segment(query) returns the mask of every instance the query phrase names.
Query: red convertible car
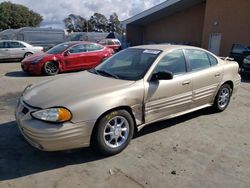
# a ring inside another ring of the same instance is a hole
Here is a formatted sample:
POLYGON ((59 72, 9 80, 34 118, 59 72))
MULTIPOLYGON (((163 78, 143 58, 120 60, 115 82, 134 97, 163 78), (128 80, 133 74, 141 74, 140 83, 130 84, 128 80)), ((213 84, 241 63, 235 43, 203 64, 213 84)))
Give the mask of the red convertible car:
POLYGON ((34 75, 39 75, 43 74, 48 75, 54 75, 60 73, 58 72, 63 72, 77 70, 81 70, 93 68, 107 58, 113 55, 114 50, 96 43, 77 41, 79 42, 68 42, 60 44, 54 47, 47 52, 33 55, 26 58, 21 62, 21 67, 24 71, 34 75))

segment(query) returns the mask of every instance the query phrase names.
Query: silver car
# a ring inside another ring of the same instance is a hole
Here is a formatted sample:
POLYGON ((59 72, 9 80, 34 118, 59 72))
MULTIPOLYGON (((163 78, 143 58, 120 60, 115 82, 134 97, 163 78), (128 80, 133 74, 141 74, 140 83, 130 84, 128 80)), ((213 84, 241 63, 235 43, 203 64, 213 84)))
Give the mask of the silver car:
POLYGON ((29 44, 22 41, 10 40, 0 40, 0 60, 15 59, 23 59, 26 57, 36 53, 40 53, 44 51, 43 47, 35 46, 33 46, 29 44))
POLYGON ((186 46, 164 45, 149 45, 129 48, 118 53, 91 70, 82 72, 29 86, 24 90, 16 109, 16 119, 21 132, 29 143, 42 150, 52 151, 91 146, 103 154, 110 155, 120 152, 128 145, 134 133, 150 123, 175 117, 207 107, 213 107, 216 111, 220 112, 226 109, 230 101, 231 95, 236 92, 240 84, 239 66, 236 62, 221 59, 209 52, 200 48, 186 46))

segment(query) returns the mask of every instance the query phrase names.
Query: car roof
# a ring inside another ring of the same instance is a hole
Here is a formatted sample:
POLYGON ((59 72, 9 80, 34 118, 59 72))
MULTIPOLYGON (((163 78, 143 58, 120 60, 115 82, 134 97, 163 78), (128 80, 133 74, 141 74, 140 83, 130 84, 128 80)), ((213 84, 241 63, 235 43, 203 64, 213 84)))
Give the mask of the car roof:
POLYGON ((6 40, 2 39, 4 40, 0 40, 0 42, 23 42, 25 41, 13 40, 6 40))
POLYGON ((164 44, 154 44, 152 45, 143 45, 131 47, 132 48, 148 49, 155 50, 167 51, 177 49, 195 49, 204 50, 204 49, 197 47, 184 45, 180 45, 164 44))
POLYGON ((61 44, 65 44, 72 45, 81 44, 97 44, 97 43, 86 41, 71 41, 69 42, 65 42, 61 44))

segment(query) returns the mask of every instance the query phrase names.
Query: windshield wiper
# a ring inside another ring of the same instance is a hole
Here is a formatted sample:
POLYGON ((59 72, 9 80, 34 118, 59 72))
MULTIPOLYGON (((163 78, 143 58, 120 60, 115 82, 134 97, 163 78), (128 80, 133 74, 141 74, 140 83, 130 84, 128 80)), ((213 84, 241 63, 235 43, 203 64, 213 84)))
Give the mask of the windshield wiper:
POLYGON ((119 79, 119 76, 116 75, 112 73, 108 72, 104 70, 100 70, 94 69, 95 72, 100 74, 105 75, 111 77, 115 77, 113 78, 119 79))

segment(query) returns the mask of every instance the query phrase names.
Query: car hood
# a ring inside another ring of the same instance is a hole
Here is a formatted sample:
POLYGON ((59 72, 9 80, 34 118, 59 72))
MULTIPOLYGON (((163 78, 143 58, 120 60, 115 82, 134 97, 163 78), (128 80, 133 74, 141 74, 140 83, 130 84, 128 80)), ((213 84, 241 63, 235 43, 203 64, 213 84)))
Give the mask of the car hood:
POLYGON ((33 85, 26 90, 23 95, 23 100, 29 105, 40 108, 46 108, 58 106, 70 107, 70 105, 78 103, 80 101, 85 100, 105 94, 116 91, 120 89, 123 89, 130 85, 136 81, 130 81, 115 79, 98 75, 84 71, 85 72, 75 73, 55 79, 48 81, 43 82, 33 85))
POLYGON ((38 54, 34 54, 30 56, 29 56, 23 60, 26 61, 31 62, 36 60, 39 59, 48 58, 52 58, 56 56, 57 55, 52 54, 42 53, 36 53, 38 54))

